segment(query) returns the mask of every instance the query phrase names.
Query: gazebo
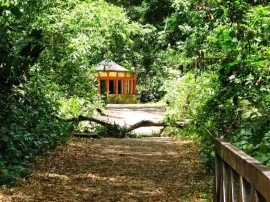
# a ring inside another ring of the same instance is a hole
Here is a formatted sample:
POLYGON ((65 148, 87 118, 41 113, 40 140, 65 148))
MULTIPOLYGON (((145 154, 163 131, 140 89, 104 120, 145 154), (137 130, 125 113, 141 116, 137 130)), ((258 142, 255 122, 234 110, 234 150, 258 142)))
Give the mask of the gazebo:
POLYGON ((110 60, 104 60, 98 64, 97 69, 98 74, 97 78, 98 84, 98 94, 106 95, 107 97, 108 102, 113 103, 136 103, 136 75, 134 71, 131 71, 110 60))

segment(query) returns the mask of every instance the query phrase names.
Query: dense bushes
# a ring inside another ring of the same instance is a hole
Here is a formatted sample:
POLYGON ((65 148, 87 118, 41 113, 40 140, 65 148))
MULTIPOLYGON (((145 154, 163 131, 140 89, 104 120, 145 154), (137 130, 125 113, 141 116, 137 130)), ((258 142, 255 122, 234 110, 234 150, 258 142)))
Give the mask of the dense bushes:
POLYGON ((19 0, 17 5, 13 5, 3 2, 0 3, 0 33, 1 37, 0 42, 0 135, 0 186, 7 183, 13 183, 20 176, 28 173, 29 162, 37 155, 45 152, 54 147, 61 141, 64 141, 62 126, 51 119, 49 111, 53 110, 53 105, 49 105, 50 101, 46 99, 45 94, 38 83, 30 82, 26 85, 29 78, 29 68, 34 65, 43 47, 39 43, 41 36, 41 31, 33 28, 24 21, 32 22, 28 17, 36 11, 34 10, 28 13, 30 15, 23 15, 22 10, 29 12, 19 0), (53 133, 46 134, 50 129, 53 133))
POLYGON ((68 130, 69 126, 56 120, 51 114, 51 112, 57 109, 57 105, 51 102, 44 94, 43 89, 35 84, 28 84, 28 85, 16 90, 7 96, 1 91, 1 109, 8 110, 8 114, 0 117, 1 126, 0 129, 0 146, 1 150, 0 157, 0 186, 4 184, 15 183, 19 177, 29 173, 28 169, 31 164, 31 162, 35 156, 44 154, 53 149, 59 144, 65 142, 68 138, 69 131, 68 130))
MULTIPOLYGON (((223 12, 207 14, 211 20, 204 19, 207 27, 212 29, 203 29, 196 26, 196 18, 189 22, 191 37, 185 40, 181 47, 186 57, 182 63, 185 64, 183 69, 190 72, 186 74, 182 73, 179 79, 176 83, 177 87, 170 95, 172 104, 167 119, 192 119, 192 122, 184 130, 190 134, 196 134, 199 139, 201 139, 203 150, 202 154, 206 162, 212 159, 213 149, 213 139, 217 137, 221 137, 231 142, 266 165, 270 166, 270 153, 269 134, 270 130, 269 119, 270 88, 269 83, 269 51, 270 7, 261 5, 255 6, 243 1, 240 7, 240 0, 233 3, 235 4, 224 3, 224 7, 217 8, 223 12), (234 13, 228 12, 229 7, 234 13), (237 14, 239 18, 233 18, 237 14), (192 48, 198 51, 192 52, 192 48), (190 71, 191 68, 198 70, 190 71), (207 86, 204 82, 208 82, 207 86)), ((194 9, 186 15, 198 15, 203 14, 194 9)), ((209 8, 218 6, 214 4, 208 4, 209 8)), ((179 10, 184 8, 179 3, 179 10)))
POLYGON ((154 90, 142 90, 139 95, 139 100, 141 103, 156 102, 160 101, 164 96, 166 93, 165 91, 161 91, 157 89, 152 89, 154 90))

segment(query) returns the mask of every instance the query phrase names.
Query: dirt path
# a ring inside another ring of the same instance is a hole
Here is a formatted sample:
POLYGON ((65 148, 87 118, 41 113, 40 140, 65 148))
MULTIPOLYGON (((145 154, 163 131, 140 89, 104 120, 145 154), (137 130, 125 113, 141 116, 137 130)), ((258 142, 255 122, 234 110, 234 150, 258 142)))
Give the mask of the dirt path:
MULTIPOLYGON (((79 202, 83 201, 87 202, 94 201, 100 202, 104 201, 120 201, 129 202, 136 201, 140 202, 155 201, 206 201, 207 197, 204 193, 211 193, 211 187, 208 183, 212 178, 200 161, 198 149, 198 145, 194 142, 164 137, 147 137, 149 138, 129 139, 115 139, 111 138, 91 139, 82 139, 76 138, 66 145, 61 146, 48 156, 38 159, 33 168, 33 174, 25 179, 21 186, 10 189, 0 190, 0 202, 34 202, 38 201, 51 202, 79 202)), ((128 124, 132 124, 142 119, 161 120, 163 117, 164 108, 140 108, 124 107, 120 108, 113 106, 106 111, 109 115, 109 121, 116 121, 119 125, 128 124)), ((140 129, 142 133, 153 133, 148 129, 140 129)))
POLYGON ((198 156, 197 147, 194 143, 167 138, 116 139, 107 138, 93 140, 87 139, 75 139, 68 144, 60 147, 49 156, 41 158, 36 162, 33 174, 25 180, 22 186, 11 189, 0 190, 0 201, 6 202, 13 201, 23 202, 34 201, 53 201, 57 202, 94 201, 170 201, 207 201, 203 195, 204 191, 209 191, 209 187, 207 183, 211 177, 205 173, 205 167, 202 165, 198 156))
MULTIPOLYGON (((107 109, 105 113, 108 115, 105 117, 100 117, 104 120, 111 122, 115 122, 121 126, 134 124, 142 120, 161 121, 163 120, 164 116, 165 109, 165 105, 160 105, 156 106, 150 105, 138 105, 140 104, 134 105, 133 105, 111 104, 107 106, 107 109)), ((137 134, 149 135, 150 136, 154 134, 159 134, 161 129, 164 127, 142 127, 135 130, 133 131, 137 134)))

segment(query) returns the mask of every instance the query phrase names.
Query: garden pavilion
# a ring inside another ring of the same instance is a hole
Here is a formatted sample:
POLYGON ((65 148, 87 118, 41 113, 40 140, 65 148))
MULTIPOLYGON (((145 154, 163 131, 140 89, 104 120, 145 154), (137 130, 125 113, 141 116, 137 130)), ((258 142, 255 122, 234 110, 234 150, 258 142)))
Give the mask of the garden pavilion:
POLYGON ((121 98, 122 100, 125 96, 129 100, 131 96, 135 96, 135 100, 136 98, 136 77, 136 73, 121 66, 113 61, 106 59, 99 63, 97 67, 97 71, 98 75, 97 74, 98 88, 98 94, 105 95, 107 95, 107 97, 114 97, 114 99, 118 97, 123 97, 121 98))

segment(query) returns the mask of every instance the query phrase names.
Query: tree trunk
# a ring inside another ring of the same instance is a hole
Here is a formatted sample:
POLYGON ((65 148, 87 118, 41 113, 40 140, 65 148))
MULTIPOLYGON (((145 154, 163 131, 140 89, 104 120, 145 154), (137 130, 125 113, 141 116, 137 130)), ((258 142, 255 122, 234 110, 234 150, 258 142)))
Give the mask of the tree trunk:
MULTIPOLYGON (((154 126, 161 127, 165 127, 169 126, 169 124, 163 121, 159 122, 156 122, 148 120, 143 120, 132 125, 128 126, 120 126, 119 124, 106 122, 102 120, 91 117, 87 117, 83 116, 80 115, 80 116, 68 119, 64 119, 55 115, 56 119, 67 122, 75 122, 88 121, 92 122, 97 123, 110 129, 112 129, 112 133, 116 133, 123 134, 123 131, 126 135, 127 134, 136 129, 142 127, 149 127, 154 126)), ((185 123, 184 121, 180 121, 173 123, 173 125, 174 126, 181 128, 182 128, 185 123)), ((75 136, 88 136, 84 133, 81 135, 79 133, 75 133, 75 136)))

